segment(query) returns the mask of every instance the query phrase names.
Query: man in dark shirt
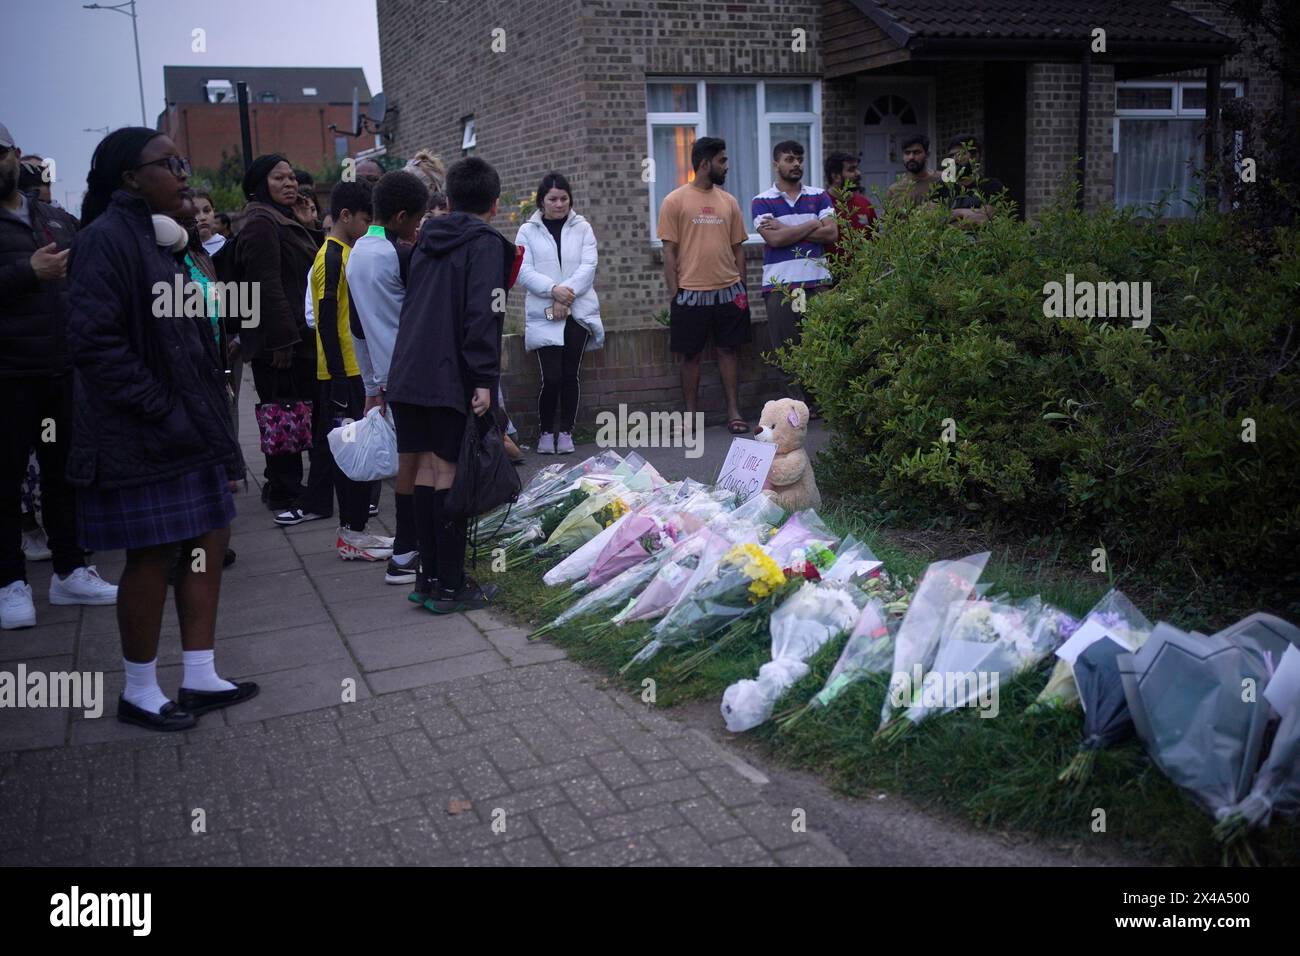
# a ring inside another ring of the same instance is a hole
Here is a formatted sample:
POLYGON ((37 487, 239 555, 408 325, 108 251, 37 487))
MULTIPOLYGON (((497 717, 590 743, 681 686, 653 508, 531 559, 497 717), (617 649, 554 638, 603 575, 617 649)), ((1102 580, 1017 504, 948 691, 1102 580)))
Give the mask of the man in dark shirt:
POLYGON ((1005 188, 1000 180, 982 175, 982 150, 980 140, 972 134, 960 134, 948 142, 948 160, 944 164, 943 180, 935 189, 932 199, 950 210, 953 224, 961 225, 986 222, 995 214, 999 195, 1005 188))

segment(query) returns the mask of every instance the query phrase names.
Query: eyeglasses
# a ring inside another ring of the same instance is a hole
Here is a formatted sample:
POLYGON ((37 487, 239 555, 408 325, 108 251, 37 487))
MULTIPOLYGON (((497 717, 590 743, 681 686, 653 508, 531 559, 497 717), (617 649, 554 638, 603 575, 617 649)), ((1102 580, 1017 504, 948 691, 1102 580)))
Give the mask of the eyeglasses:
POLYGON ((175 176, 179 178, 183 176, 188 177, 191 173, 191 167, 189 162, 185 159, 177 155, 171 155, 160 159, 141 164, 134 169, 139 169, 149 165, 155 165, 166 164, 170 172, 175 176))

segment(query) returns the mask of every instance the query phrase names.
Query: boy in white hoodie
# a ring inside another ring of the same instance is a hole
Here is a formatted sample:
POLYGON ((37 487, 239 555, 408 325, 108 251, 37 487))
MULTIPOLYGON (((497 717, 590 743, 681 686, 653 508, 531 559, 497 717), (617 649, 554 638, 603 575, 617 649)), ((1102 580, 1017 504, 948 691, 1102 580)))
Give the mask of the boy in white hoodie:
MULTIPOLYGON (((398 330, 413 242, 428 202, 428 189, 418 177, 402 170, 384 174, 373 189, 374 219, 369 231, 355 243, 345 269, 352 306, 352 335, 366 382, 366 409, 385 406, 388 374, 398 330)), ((396 484, 396 535, 385 578, 386 584, 415 584, 420 566, 415 523, 414 504, 415 456, 401 455, 396 484)))

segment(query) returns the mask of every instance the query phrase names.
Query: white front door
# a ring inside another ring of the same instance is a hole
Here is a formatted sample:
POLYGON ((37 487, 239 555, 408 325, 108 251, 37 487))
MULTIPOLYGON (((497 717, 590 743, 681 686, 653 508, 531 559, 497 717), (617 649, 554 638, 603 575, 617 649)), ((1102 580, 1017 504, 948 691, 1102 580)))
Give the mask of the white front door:
POLYGON ((858 89, 858 113, 861 160, 861 180, 864 192, 878 208, 882 208, 885 190, 903 173, 902 141, 912 133, 930 134, 930 110, 931 88, 928 81, 904 80, 865 80, 858 89))

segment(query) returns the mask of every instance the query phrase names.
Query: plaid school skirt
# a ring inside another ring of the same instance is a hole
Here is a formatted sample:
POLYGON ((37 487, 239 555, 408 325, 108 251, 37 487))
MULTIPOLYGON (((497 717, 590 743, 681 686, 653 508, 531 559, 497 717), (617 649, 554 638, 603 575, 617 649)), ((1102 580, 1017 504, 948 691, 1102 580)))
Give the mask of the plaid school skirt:
POLYGON ((78 488, 77 493, 78 538, 83 548, 96 551, 140 548, 182 542, 230 525, 236 513, 233 498, 228 487, 225 467, 212 465, 177 477, 145 485, 120 489, 78 488))

